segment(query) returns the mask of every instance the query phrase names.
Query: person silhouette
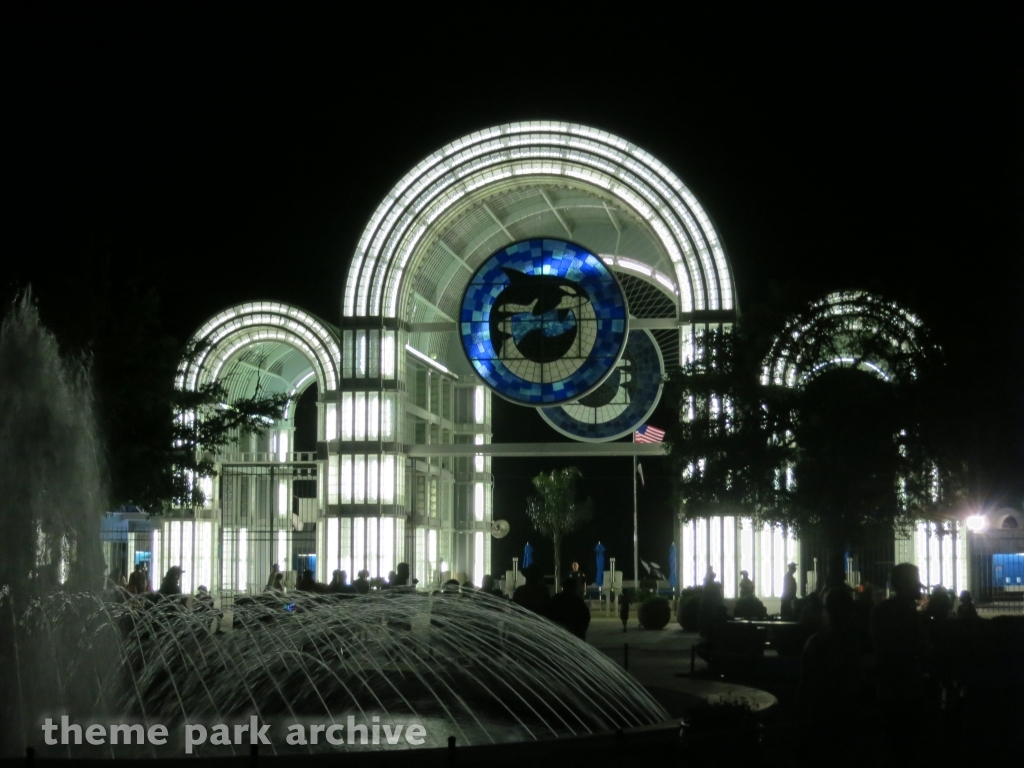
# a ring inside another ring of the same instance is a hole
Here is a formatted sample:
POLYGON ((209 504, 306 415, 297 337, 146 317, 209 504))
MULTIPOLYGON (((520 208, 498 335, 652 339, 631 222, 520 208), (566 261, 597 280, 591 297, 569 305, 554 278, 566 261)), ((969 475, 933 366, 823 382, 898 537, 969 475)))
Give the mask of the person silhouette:
POLYGON ((167 572, 161 583, 160 587, 158 591, 160 595, 167 596, 180 595, 182 592, 180 584, 181 578, 184 571, 180 566, 172 566, 167 572))
POLYGON ((512 599, 515 603, 536 613, 544 615, 547 609, 550 597, 547 587, 543 579, 543 574, 539 566, 532 565, 522 570, 526 582, 515 589, 512 599))
POLYGON ((723 605, 723 593, 721 585, 716 579, 717 575, 712 566, 708 565, 704 579, 702 596, 701 594, 699 613, 700 634, 704 637, 708 635, 718 613, 717 608, 723 605))
POLYGON ((787 565, 787 571, 784 577, 781 597, 780 610, 780 614, 783 619, 790 619, 794 618, 794 603, 797 598, 797 584, 795 576, 797 565, 792 562, 787 565))
POLYGON ((574 635, 584 640, 591 620, 590 612, 584 600, 577 592, 577 580, 568 575, 563 581, 563 590, 549 600, 546 616, 552 621, 562 626, 574 635))
MULTIPOLYGON (((803 651, 803 664, 799 692, 799 711, 806 736, 802 741, 811 762, 819 761, 821 756, 830 752, 832 745, 846 742, 849 724, 858 721, 866 706, 859 681, 863 648, 856 626, 854 600, 847 590, 830 590, 823 600, 824 627, 809 638, 803 651)), ((847 749, 843 755, 835 755, 841 765, 855 764, 856 753, 847 749)))
POLYGON ((627 590, 623 590, 619 597, 619 616, 622 623, 624 634, 627 630, 627 627, 631 605, 631 599, 627 590))
POLYGON ((961 619, 974 619, 978 618, 978 612, 973 600, 971 592, 967 590, 961 590, 959 597, 960 604, 956 607, 956 618, 961 619))
POLYGON ((870 630, 877 664, 877 697, 882 717, 882 726, 886 763, 894 765, 908 765, 916 759, 918 748, 918 735, 921 731, 925 709, 925 693, 922 662, 925 640, 922 618, 916 607, 922 595, 918 568, 910 563, 900 563, 891 570, 890 579, 895 595, 873 607, 870 619, 870 630))
POLYGON ((565 583, 570 582, 569 590, 570 589, 581 598, 585 595, 587 581, 585 575, 580 569, 579 562, 573 562, 571 566, 571 571, 566 580, 563 580, 563 589, 566 589, 565 583))

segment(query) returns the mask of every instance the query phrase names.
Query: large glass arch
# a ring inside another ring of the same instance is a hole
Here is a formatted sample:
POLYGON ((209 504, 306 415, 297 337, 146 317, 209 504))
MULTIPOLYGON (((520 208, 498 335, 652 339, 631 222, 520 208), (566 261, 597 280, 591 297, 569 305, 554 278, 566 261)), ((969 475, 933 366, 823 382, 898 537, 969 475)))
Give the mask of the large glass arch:
MULTIPOLYGON (((571 214, 589 207, 621 239, 630 221, 639 221, 652 236, 679 288, 681 312, 736 309, 730 266, 720 240, 710 220, 694 196, 668 168, 640 148, 606 132, 570 123, 538 121, 503 125, 465 136, 426 158, 393 188, 367 225, 351 263, 342 312, 347 317, 373 316, 400 317, 406 313, 402 301, 408 276, 417 273, 438 228, 457 215, 474 210, 484 227, 502 231, 504 243, 529 236, 573 234, 571 214), (519 190, 530 187, 534 192, 519 198, 503 217, 482 199, 499 190, 519 190), (551 232, 512 232, 519 218, 550 217, 551 232), (566 204, 566 198, 578 198, 576 204, 566 204)), ((465 254, 451 248, 446 260, 466 261, 465 254)), ((596 250, 610 250, 591 240, 582 244, 596 250)), ((487 243, 490 253, 503 243, 487 243)))
POLYGON ((887 381, 915 378, 921 361, 935 350, 920 319, 897 303, 866 291, 833 292, 810 305, 804 312, 790 318, 783 329, 775 338, 762 364, 761 384, 802 388, 823 372, 836 366, 857 368, 887 381))

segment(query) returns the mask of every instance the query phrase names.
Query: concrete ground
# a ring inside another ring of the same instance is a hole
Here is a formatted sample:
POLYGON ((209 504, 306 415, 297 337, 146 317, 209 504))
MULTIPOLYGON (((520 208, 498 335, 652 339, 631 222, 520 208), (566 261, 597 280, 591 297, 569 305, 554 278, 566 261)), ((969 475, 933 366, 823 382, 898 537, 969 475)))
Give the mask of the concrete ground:
POLYGON ((604 611, 594 610, 587 634, 587 642, 626 668, 674 718, 682 716, 699 701, 744 701, 755 711, 762 712, 776 705, 776 697, 766 691, 706 677, 706 664, 697 658, 694 668, 696 675, 691 675, 691 649, 700 639, 697 633, 683 631, 676 621, 672 621, 663 630, 648 630, 640 627, 633 612, 624 633, 620 619, 607 617, 604 611))

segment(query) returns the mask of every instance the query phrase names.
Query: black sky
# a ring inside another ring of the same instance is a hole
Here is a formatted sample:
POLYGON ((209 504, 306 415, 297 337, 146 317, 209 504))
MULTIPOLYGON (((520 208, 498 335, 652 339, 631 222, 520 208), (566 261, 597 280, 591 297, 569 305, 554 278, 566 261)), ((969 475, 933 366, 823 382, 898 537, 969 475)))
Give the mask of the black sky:
MULTIPOLYGON (((2 28, 4 303, 31 282, 46 320, 61 334, 73 336, 102 249, 113 254, 109 268, 158 288, 165 327, 183 339, 211 314, 238 301, 268 298, 289 301, 336 322, 347 263, 365 222, 390 187, 427 153, 472 130, 514 120, 544 118, 582 122, 622 135, 659 157, 685 181, 717 224, 734 269, 743 310, 758 306, 780 291, 813 294, 851 286, 883 291, 913 307, 936 332, 954 364, 970 371, 960 407, 976 407, 990 494, 1019 505, 1022 500, 1022 288, 1024 175, 1020 11, 920 7, 835 9, 817 17, 794 11, 698 18, 686 12, 585 29, 557 11, 528 31, 472 19, 458 29, 428 20, 396 33, 397 7, 379 19, 177 16, 86 3, 64 6, 35 3, 4 6, 2 28)), ((629 466, 626 459, 586 462, 589 489, 603 510, 592 529, 572 542, 570 554, 582 559, 597 538, 628 552, 629 466)), ((513 520, 513 534, 495 550, 504 560, 528 535, 521 511, 529 480, 546 462, 496 461, 496 514, 513 520)), ((671 523, 666 481, 654 465, 642 507, 642 557, 664 560, 671 523)), ((498 440, 529 440, 545 429, 531 413, 507 405, 497 416, 498 440)))

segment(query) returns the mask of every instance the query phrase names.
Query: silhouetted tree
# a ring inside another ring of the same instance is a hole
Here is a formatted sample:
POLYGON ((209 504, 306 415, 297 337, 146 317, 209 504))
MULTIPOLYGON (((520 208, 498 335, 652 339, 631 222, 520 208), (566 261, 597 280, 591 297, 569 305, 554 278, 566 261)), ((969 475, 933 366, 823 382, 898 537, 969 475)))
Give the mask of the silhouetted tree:
POLYGON ((554 546, 555 583, 560 585, 560 548, 564 536, 576 530, 593 517, 593 504, 591 499, 581 500, 577 497, 577 483, 583 475, 577 467, 570 467, 546 473, 542 473, 535 477, 532 482, 540 495, 527 499, 527 514, 538 532, 552 539, 554 546))

